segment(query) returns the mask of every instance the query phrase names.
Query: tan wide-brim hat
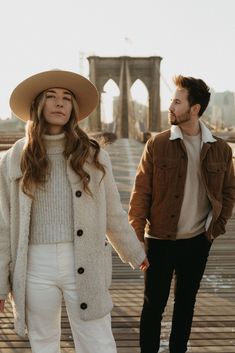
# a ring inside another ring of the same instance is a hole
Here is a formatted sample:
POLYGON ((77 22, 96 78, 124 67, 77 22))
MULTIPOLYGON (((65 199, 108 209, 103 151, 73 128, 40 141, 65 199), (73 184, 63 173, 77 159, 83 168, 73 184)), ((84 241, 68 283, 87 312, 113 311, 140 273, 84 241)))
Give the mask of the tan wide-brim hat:
POLYGON ((78 119, 79 121, 87 117, 96 107, 98 103, 98 92, 96 88, 88 79, 83 76, 73 72, 60 70, 52 70, 39 73, 29 77, 20 83, 13 91, 9 101, 10 107, 15 116, 24 121, 30 120, 30 108, 33 101, 40 93, 50 88, 63 88, 72 92, 76 99, 79 109, 79 115, 78 119))

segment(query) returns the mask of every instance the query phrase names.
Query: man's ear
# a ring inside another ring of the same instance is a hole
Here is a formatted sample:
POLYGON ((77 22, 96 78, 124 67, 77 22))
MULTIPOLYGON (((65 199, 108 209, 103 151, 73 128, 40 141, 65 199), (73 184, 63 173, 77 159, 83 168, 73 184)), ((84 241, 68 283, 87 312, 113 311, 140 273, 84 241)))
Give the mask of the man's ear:
POLYGON ((191 112, 195 115, 199 115, 200 109, 201 109, 201 105, 199 104, 193 104, 195 105, 191 106, 191 112))

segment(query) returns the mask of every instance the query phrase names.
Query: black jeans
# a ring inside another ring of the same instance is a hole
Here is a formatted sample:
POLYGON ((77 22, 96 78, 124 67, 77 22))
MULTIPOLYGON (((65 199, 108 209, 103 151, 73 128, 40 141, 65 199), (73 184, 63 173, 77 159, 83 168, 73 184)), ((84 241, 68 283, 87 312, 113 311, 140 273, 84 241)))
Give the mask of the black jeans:
POLYGON ((145 285, 144 302, 140 324, 140 341, 141 353, 157 353, 160 345, 160 339, 162 315, 168 299, 173 273, 175 274, 174 301, 174 305, 170 338, 169 343, 170 353, 185 353, 187 350, 187 344, 191 330, 194 308, 196 297, 205 268, 211 244, 203 233, 193 238, 173 241, 146 238, 147 255, 150 263, 150 266, 145 274, 145 285))

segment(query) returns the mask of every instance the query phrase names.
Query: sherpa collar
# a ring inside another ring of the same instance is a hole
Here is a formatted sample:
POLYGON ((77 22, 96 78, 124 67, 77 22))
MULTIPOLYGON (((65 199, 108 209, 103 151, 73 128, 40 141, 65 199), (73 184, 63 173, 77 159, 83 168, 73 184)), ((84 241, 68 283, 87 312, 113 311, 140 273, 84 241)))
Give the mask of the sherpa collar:
MULTIPOLYGON (((217 141, 213 136, 211 132, 205 125, 202 121, 199 120, 200 127, 201 129, 202 143, 206 143, 208 142, 212 143, 217 141)), ((168 139, 172 140, 179 139, 177 138, 183 139, 183 135, 181 129, 176 125, 172 125, 170 131, 170 138, 168 139)))

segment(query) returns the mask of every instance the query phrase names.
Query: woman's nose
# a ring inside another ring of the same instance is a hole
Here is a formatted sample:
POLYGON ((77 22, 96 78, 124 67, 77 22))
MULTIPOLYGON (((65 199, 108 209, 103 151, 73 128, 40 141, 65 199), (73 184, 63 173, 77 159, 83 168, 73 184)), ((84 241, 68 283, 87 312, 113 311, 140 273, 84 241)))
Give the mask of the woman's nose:
POLYGON ((56 106, 59 107, 63 107, 63 100, 58 98, 57 98, 56 102, 56 106))

